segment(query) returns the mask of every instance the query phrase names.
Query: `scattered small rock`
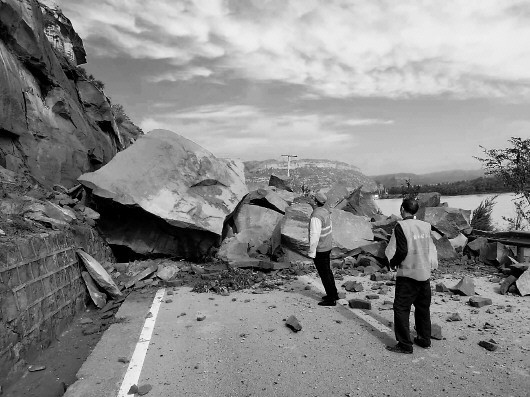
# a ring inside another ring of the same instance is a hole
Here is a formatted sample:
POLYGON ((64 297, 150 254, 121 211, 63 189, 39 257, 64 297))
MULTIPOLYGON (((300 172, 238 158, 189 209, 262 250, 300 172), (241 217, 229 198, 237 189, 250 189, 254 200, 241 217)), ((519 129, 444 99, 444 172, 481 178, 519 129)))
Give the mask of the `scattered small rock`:
POLYGON ((448 322, 458 321, 462 321, 462 319, 459 313, 453 313, 449 315, 449 317, 445 320, 448 322))
POLYGON ((493 351, 497 350, 498 346, 494 341, 490 339, 490 341, 481 341, 477 344, 480 346, 484 348, 489 351, 493 351))
POLYGON ((31 365, 28 367, 28 371, 30 372, 34 372, 41 371, 46 369, 46 366, 42 365, 31 365))
POLYGON ((89 335, 97 333, 100 331, 100 326, 98 325, 92 325, 83 329, 82 333, 86 336, 87 335, 89 335))
POLYGON ((483 329, 494 329, 495 327, 495 326, 487 322, 486 322, 483 327, 483 329))
POLYGON ((363 286, 360 282, 352 281, 348 281, 344 283, 343 282, 342 287, 347 290, 345 291, 352 292, 359 292, 363 291, 364 287, 363 286))
POLYGON ((136 384, 131 386, 128 392, 128 395, 134 395, 138 393, 138 387, 136 384))
POLYGON ((137 394, 141 396, 148 394, 152 389, 152 386, 149 384, 144 384, 146 385, 139 386, 138 389, 137 394))
POLYGON ((350 308, 359 309, 371 310, 371 304, 369 301, 360 299, 350 299, 348 302, 350 308))
POLYGON ((295 332, 301 331, 302 327, 297 318, 293 315, 291 315, 286 321, 286 326, 293 330, 295 332))
POLYGON ((385 278, 381 273, 377 272, 375 273, 370 275, 370 280, 375 281, 384 281, 385 279, 385 278))
POLYGON ((204 314, 200 313, 198 313, 196 318, 198 322, 199 321, 203 321, 206 317, 204 314))
POLYGON ((368 294, 367 296, 366 294, 366 299, 372 300, 379 299, 379 295, 375 294, 368 294))
POLYGON ((130 360, 128 358, 124 357, 119 357, 118 360, 118 362, 122 363, 126 363, 125 364, 130 362, 130 360))
POLYGON ((468 276, 464 276, 454 287, 450 288, 450 291, 466 296, 471 296, 475 295, 475 291, 474 280, 468 276))
POLYGON ((440 325, 435 323, 432 323, 431 328, 431 337, 432 339, 441 340, 443 339, 442 333, 442 329, 440 325))
POLYGON ((171 299, 167 299, 166 298, 165 303, 170 303, 174 301, 171 299))
POLYGON ((472 296, 468 301, 471 306, 480 308, 481 307, 492 304, 492 300, 489 298, 472 296))
POLYGON ((499 293, 502 295, 505 295, 508 291, 511 286, 517 281, 517 278, 515 276, 511 275, 503 279, 503 280, 500 285, 499 293))
POLYGON ((382 295, 385 295, 389 293, 390 289, 388 286, 384 285, 380 287, 378 293, 382 295))
POLYGON ((449 292, 449 288, 443 283, 437 283, 435 287, 435 291, 438 292, 449 292))

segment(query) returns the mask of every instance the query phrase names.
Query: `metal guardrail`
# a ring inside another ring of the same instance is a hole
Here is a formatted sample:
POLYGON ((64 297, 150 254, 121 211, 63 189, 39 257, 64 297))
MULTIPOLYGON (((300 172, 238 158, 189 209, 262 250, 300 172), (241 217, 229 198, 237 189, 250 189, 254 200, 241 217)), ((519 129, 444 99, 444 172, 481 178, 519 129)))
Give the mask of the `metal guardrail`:
POLYGON ((522 231, 509 231, 495 232, 476 230, 474 229, 471 234, 472 236, 481 237, 486 237, 489 242, 498 242, 503 244, 517 247, 517 259, 520 263, 524 261, 524 248, 530 248, 530 232, 522 231))

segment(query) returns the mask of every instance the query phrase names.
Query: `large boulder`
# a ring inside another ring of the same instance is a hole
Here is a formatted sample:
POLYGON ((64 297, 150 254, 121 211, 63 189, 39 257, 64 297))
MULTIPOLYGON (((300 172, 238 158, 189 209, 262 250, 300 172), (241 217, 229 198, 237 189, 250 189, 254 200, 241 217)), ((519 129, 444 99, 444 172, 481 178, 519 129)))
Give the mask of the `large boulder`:
POLYGON ((402 219, 394 215, 392 215, 384 219, 378 220, 371 222, 372 224, 373 229, 381 229, 385 231, 386 233, 391 235, 394 229, 398 222, 398 221, 402 219))
POLYGON ((343 210, 359 216, 365 216, 371 218, 380 214, 381 212, 374 199, 372 194, 362 191, 362 185, 350 194, 338 207, 343 210))
POLYGON ((205 149, 178 134, 165 130, 154 130, 140 138, 136 143, 117 155, 112 161, 97 171, 82 175, 78 180, 90 190, 99 202, 98 210, 101 214, 99 225, 111 244, 125 246, 137 253, 165 254, 193 258, 206 254, 221 237, 225 220, 234 210, 240 201, 248 192, 245 184, 242 164, 228 160, 218 159, 205 149))
POLYGON ((479 258, 482 262, 492 265, 497 266, 499 265, 508 266, 512 263, 509 257, 513 258, 517 257, 512 250, 507 246, 501 243, 497 242, 488 243, 481 247, 479 258))
POLYGON ((370 222, 365 217, 356 215, 342 210, 334 209, 332 213, 333 239, 332 258, 342 258, 350 255, 351 252, 361 247, 369 245, 373 242, 374 238, 370 222))
MULTIPOLYGON (((366 219, 341 210, 333 209, 331 213, 333 229, 333 239, 332 258, 346 257, 351 252, 363 246, 371 244, 374 238, 370 223, 366 219)), ((308 203, 297 203, 288 208, 281 224, 282 245, 289 249, 301 255, 306 255, 309 247, 308 232, 309 219, 313 209, 308 203)))
POLYGON ((471 230, 469 223, 470 211, 461 209, 446 207, 427 207, 422 215, 418 215, 418 219, 424 220, 432 225, 444 234, 447 238, 452 239, 458 236, 462 232, 466 234, 469 234, 471 230))
POLYGON ((417 200, 420 208, 432 207, 436 207, 440 206, 441 198, 441 194, 437 192, 430 192, 428 193, 419 193, 417 197, 417 200))
POLYGON ((275 175, 271 175, 269 181, 269 186, 272 186, 277 188, 278 189, 285 190, 289 192, 293 192, 293 191, 290 185, 290 179, 286 177, 283 177, 275 175))
POLYGON ((458 255, 450 240, 446 236, 442 236, 436 233, 432 233, 433 235, 433 241, 435 245, 437 252, 438 259, 452 260, 457 258, 458 255))
POLYGON ((281 223, 281 241, 282 245, 291 250, 302 255, 306 255, 309 247, 308 232, 308 228, 311 214, 313 209, 309 203, 296 203, 287 208, 285 215, 281 223))
POLYGON ((242 204, 250 204, 267 208, 284 214, 286 209, 290 204, 279 194, 275 190, 269 189, 262 188, 251 192, 243 199, 242 204))
POLYGON ((327 200, 325 205, 329 208, 334 208, 338 206, 342 202, 350 195, 349 191, 343 184, 337 183, 332 185, 330 189, 326 192, 327 191, 322 191, 326 196, 327 200))
POLYGON ((264 254, 272 255, 277 247, 273 247, 274 233, 280 231, 277 227, 283 217, 282 213, 262 206, 247 204, 240 205, 233 217, 234 223, 234 232, 238 234, 244 232, 251 232, 247 238, 247 246, 248 252, 251 256, 257 252, 264 254))
POLYGON ((530 295, 530 269, 527 269, 518 279, 516 282, 516 285, 519 291, 522 296, 530 295))

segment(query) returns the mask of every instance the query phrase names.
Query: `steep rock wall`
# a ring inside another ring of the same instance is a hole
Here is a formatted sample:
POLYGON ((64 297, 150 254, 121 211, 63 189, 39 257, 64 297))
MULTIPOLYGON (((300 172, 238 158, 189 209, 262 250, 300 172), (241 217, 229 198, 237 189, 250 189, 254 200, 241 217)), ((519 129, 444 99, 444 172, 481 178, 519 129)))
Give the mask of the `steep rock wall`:
POLYGON ((83 173, 96 170, 111 159, 123 146, 119 131, 114 120, 109 102, 104 93, 84 78, 78 69, 76 63, 85 61, 81 40, 71 26, 70 21, 57 10, 53 11, 33 0, 0 0, 0 165, 15 172, 27 171, 38 181, 48 187, 58 183, 68 187, 77 183, 77 177, 83 173), (53 18, 59 19, 54 26, 53 18), (49 40, 57 41, 53 46, 49 40))

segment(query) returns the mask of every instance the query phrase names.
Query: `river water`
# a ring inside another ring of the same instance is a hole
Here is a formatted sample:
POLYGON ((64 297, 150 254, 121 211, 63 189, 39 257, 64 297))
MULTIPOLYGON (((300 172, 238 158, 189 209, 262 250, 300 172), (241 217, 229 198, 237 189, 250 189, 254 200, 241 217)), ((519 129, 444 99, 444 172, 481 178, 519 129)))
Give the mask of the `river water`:
MULTIPOLYGON (((507 193, 497 195, 495 206, 492 211, 492 220, 495 226, 499 230, 505 230, 507 226, 507 222, 503 221, 502 217, 515 217, 515 208, 512 200, 514 199, 515 195, 507 193)), ((441 202, 447 202, 449 207, 465 209, 473 211, 486 198, 494 196, 494 194, 481 194, 479 195, 443 196, 441 198, 441 202)), ((402 200, 401 198, 397 199, 381 199, 376 201, 383 214, 388 215, 394 214, 399 215, 399 210, 402 200)))

